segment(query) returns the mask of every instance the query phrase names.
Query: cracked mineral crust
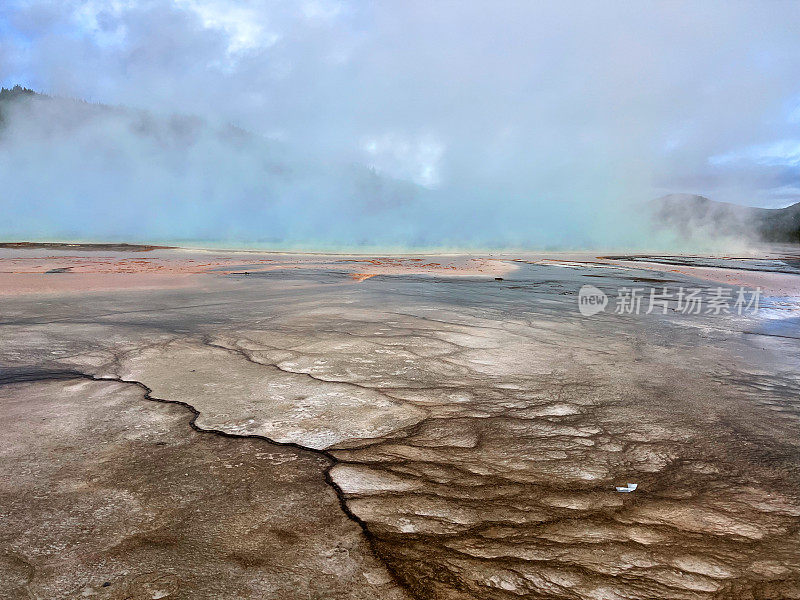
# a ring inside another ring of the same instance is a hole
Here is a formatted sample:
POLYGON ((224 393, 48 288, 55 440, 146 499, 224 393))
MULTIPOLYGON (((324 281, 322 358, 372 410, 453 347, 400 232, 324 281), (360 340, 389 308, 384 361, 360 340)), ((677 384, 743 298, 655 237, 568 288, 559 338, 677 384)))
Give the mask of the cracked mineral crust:
POLYGON ((37 589, 40 597, 69 597, 84 590, 109 599, 161 589, 166 597, 321 598, 398 597, 444 600, 531 598, 611 600, 800 599, 800 360, 796 351, 798 322, 767 323, 707 315, 578 315, 574 294, 581 284, 630 285, 643 274, 633 269, 561 269, 552 266, 523 269, 497 282, 416 277, 373 277, 360 283, 328 273, 276 273, 244 279, 223 274, 202 288, 91 296, 80 304, 56 297, 43 304, 13 298, 6 304, 0 355, 10 383, 0 387, 12 424, 3 444, 5 506, 1 570, 9 598, 37 589), (182 552, 215 575, 204 579, 173 558, 182 552), (197 411, 196 428, 221 434, 192 431, 187 407, 142 399, 146 389, 152 399, 185 404, 197 411), (627 495, 614 490, 630 481, 639 487, 627 495), (57 373, 65 380, 36 380, 36 374, 57 373))

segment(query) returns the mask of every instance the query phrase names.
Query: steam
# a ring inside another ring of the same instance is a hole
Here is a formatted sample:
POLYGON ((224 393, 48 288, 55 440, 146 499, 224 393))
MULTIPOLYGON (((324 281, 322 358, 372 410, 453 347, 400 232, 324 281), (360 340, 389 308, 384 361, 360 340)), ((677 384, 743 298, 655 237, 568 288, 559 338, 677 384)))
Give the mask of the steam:
MULTIPOLYGON (((364 164, 317 160, 286 143, 261 137, 234 127, 183 116, 163 116, 137 110, 100 106, 63 99, 34 96, 17 98, 3 107, 5 125, 0 134, 0 174, 3 202, 12 208, 3 236, 41 239, 240 244, 279 248, 325 249, 448 249, 613 246, 620 238, 608 237, 613 229, 610 218, 623 219, 624 213, 609 215, 598 206, 526 203, 515 191, 426 186, 430 172, 423 169, 417 184, 412 173, 397 179, 364 164)), ((414 146, 404 146, 403 152, 414 152, 414 146)))
POLYGON ((641 203, 670 192, 684 191, 738 203, 778 206, 800 198, 790 184, 799 169, 791 160, 760 162, 748 148, 784 148, 800 137, 796 75, 800 70, 800 41, 793 30, 800 4, 781 3, 764 12, 759 4, 665 3, 630 5, 587 3, 568 11, 546 3, 420 2, 224 2, 216 0, 78 1, 18 0, 0 7, 0 79, 5 86, 19 82, 50 93, 135 108, 112 110, 41 99, 11 107, 0 141, 0 234, 4 237, 212 243, 317 249, 352 248, 653 248, 687 243, 653 231, 641 203))

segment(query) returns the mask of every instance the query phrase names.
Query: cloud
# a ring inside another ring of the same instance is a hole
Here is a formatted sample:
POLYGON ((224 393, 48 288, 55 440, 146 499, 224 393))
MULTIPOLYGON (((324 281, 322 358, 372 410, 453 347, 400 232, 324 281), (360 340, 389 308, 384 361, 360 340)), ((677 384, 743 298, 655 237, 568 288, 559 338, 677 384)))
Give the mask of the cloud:
MULTIPOLYGON (((403 179, 434 190, 415 218, 441 219, 443 209, 481 215, 462 232, 441 231, 442 239, 536 245, 628 243, 630 236, 620 217, 631 203, 675 191, 698 192, 716 199, 770 205, 787 190, 787 170, 766 174, 758 160, 744 159, 722 165, 715 158, 800 137, 800 43, 794 25, 800 17, 800 3, 775 3, 765 12, 761 3, 689 2, 606 3, 576 2, 567 9, 555 3, 408 0, 403 2, 254 0, 233 2, 220 0, 13 0, 0 8, 0 67, 5 85, 17 81, 56 94, 171 113, 198 115, 214 123, 233 123, 261 135, 279 136, 305 160, 364 164, 391 178, 403 179)), ((408 222, 399 231, 420 231, 421 224, 408 222)))
POLYGON ((800 140, 794 139, 785 139, 765 144, 761 144, 710 157, 709 162, 713 165, 728 165, 743 161, 747 161, 762 165, 777 166, 800 166, 800 140))

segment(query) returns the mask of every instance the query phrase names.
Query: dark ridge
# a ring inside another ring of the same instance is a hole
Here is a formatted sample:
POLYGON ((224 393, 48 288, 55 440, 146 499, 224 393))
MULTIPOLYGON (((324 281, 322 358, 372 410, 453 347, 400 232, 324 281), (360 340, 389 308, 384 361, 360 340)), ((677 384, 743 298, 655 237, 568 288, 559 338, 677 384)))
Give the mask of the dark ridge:
POLYGON ((653 216, 657 225, 672 230, 686 237, 690 237, 698 232, 703 235, 715 234, 767 242, 800 244, 800 202, 778 209, 770 209, 745 206, 711 200, 703 196, 690 194, 671 194, 655 200, 653 216))
POLYGON ((34 90, 17 85, 11 88, 0 87, 0 126, 4 125, 6 120, 5 109, 14 103, 31 98, 40 97, 49 98, 49 96, 35 92, 34 90))
POLYGON ((12 100, 20 97, 38 95, 42 95, 31 89, 23 87, 17 84, 12 88, 0 88, 0 101, 12 100))

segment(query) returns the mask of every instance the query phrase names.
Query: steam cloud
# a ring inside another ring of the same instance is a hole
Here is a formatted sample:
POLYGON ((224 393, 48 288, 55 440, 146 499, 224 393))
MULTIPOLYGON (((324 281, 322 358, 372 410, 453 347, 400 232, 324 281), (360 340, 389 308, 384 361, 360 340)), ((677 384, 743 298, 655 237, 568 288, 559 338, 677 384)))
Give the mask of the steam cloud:
POLYGON ((572 9, 532 2, 224 2, 220 0, 24 1, 6 2, 0 10, 0 78, 5 86, 18 82, 49 93, 148 110, 109 110, 41 99, 10 109, 0 144, 0 207, 6 217, 0 227, 2 237, 239 243, 313 248, 386 247, 644 247, 669 240, 654 240, 636 203, 675 191, 698 193, 718 200, 778 207, 800 200, 798 151, 800 136, 800 41, 795 32, 800 4, 725 3, 575 4, 572 9))

